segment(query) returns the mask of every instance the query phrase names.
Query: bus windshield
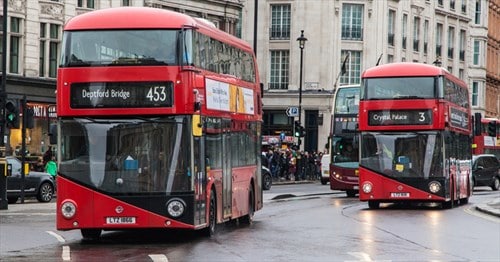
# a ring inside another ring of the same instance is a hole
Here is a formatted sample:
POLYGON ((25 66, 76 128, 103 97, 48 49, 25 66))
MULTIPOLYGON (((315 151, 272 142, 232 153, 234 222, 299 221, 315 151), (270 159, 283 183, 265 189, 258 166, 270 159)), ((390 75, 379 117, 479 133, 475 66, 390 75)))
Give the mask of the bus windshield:
POLYGON ((61 157, 59 171, 61 175, 75 181, 111 194, 130 193, 147 193, 186 192, 192 190, 190 165, 189 161, 190 157, 188 118, 183 116, 148 119, 88 119, 84 118, 66 119, 61 119, 61 157))
POLYGON ((384 133, 368 132, 361 135, 362 144, 360 166, 361 166, 397 179, 403 177, 417 177, 421 178, 438 177, 443 177, 443 156, 442 149, 443 145, 441 135, 435 132, 403 133, 384 133))
POLYGON ((343 88, 338 90, 337 92, 334 111, 337 114, 354 114, 358 113, 359 105, 359 91, 360 93, 359 87, 354 87, 356 88, 343 88))
POLYGON ((180 34, 180 30, 104 30, 94 31, 66 31, 63 40, 63 49, 61 59, 61 67, 84 66, 95 66, 142 65, 173 65, 178 64, 178 37, 180 34))
POLYGON ((367 100, 402 99, 427 99, 436 97, 436 88, 437 78, 433 77, 393 77, 389 78, 370 78, 364 79, 364 88, 363 86, 364 95, 363 99, 367 100))

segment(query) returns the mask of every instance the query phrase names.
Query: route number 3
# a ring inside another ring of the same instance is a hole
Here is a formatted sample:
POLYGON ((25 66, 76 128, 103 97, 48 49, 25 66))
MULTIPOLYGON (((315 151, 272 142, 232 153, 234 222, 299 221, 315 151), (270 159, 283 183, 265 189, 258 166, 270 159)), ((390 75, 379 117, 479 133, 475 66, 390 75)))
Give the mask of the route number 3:
POLYGON ((158 102, 158 101, 162 102, 166 101, 167 97, 166 90, 165 86, 154 86, 156 87, 151 87, 148 91, 146 98, 150 101, 158 102))

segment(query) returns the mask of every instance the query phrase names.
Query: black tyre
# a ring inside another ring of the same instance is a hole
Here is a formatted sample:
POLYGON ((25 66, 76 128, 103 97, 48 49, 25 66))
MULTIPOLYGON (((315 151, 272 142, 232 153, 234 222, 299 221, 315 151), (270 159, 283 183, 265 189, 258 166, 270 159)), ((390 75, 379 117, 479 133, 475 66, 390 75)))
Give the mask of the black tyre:
POLYGON ((355 197, 358 192, 357 190, 346 190, 346 193, 347 197, 355 197))
POLYGON ((45 182, 41 184, 37 195, 37 200, 40 202, 50 202, 52 199, 54 195, 54 189, 53 185, 47 182, 45 182))
POLYGON ((380 202, 376 201, 368 201, 368 205, 370 209, 378 209, 380 206, 380 202))
POLYGON ((250 186, 248 200, 249 201, 248 206, 248 213, 247 215, 242 217, 241 222, 248 225, 252 224, 255 210, 255 204, 253 188, 254 187, 250 186))
POLYGON ((18 198, 19 197, 8 197, 7 200, 8 200, 8 204, 15 204, 17 202, 18 198))
POLYGON ((202 232, 203 235, 209 237, 213 236, 216 232, 216 224, 217 226, 216 216, 217 212, 216 205, 215 191, 212 189, 210 194, 209 211, 208 223, 208 227, 203 229, 202 232))
POLYGON ((262 178, 263 190, 270 190, 270 189, 272 185, 272 178, 271 174, 267 173, 263 173, 262 178))
POLYGON ((326 185, 328 181, 328 179, 322 178, 321 179, 321 183, 322 185, 326 185))
POLYGON ((81 233, 84 240, 93 241, 97 240, 100 238, 101 234, 101 229, 81 229, 81 233))
POLYGON ((491 187, 493 191, 496 191, 500 189, 500 181, 499 177, 495 177, 492 183, 491 187))

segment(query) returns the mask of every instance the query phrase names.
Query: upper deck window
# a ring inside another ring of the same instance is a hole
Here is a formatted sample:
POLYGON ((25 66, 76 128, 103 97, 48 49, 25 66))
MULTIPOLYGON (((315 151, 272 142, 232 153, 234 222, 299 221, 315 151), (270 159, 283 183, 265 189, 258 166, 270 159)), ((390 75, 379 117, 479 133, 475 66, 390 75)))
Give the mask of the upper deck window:
POLYGON ((64 38, 64 47, 61 64, 62 67, 81 66, 134 65, 151 65, 166 64, 170 65, 177 64, 177 40, 179 31, 175 30, 103 30, 101 31, 66 31, 64 38))
POLYGON ((433 77, 393 77, 389 78, 372 78, 364 79, 363 93, 362 98, 366 100, 404 99, 427 99, 436 97, 435 92, 437 80, 433 77))

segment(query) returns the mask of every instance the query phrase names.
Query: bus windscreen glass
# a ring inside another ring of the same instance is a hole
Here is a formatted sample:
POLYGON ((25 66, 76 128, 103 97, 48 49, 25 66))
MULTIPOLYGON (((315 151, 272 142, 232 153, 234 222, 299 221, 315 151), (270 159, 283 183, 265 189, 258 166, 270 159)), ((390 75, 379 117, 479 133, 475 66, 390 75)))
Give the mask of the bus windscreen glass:
POLYGON ((126 193, 149 193, 184 192, 191 191, 191 174, 189 160, 190 148, 189 144, 190 130, 187 117, 183 116, 143 119, 91 119, 85 118, 61 119, 61 156, 59 172, 62 176, 104 192, 113 194, 126 193))
POLYGON ((145 65, 174 65, 178 64, 177 39, 180 31, 176 30, 94 30, 90 31, 69 31, 65 32, 63 42, 62 67, 101 66, 145 65))
POLYGON ((429 132, 411 133, 382 133, 370 132, 361 134, 361 156, 360 165, 379 173, 381 173, 396 179, 406 177, 422 178, 439 177, 443 177, 442 156, 442 149, 443 145, 441 136, 436 133, 429 132))
POLYGON ((369 78, 364 80, 364 100, 404 99, 427 99, 436 97, 436 78, 432 77, 394 77, 390 78, 369 78))

